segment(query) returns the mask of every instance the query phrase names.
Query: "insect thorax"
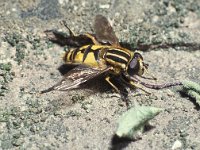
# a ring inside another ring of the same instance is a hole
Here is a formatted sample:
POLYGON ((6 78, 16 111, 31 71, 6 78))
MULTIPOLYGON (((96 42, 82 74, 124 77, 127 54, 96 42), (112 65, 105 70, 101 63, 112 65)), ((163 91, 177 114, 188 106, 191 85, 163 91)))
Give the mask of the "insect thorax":
POLYGON ((105 54, 103 56, 103 60, 104 58, 108 65, 114 66, 112 67, 116 68, 116 70, 125 70, 131 58, 131 53, 128 51, 126 51, 123 49, 111 47, 105 49, 105 54))

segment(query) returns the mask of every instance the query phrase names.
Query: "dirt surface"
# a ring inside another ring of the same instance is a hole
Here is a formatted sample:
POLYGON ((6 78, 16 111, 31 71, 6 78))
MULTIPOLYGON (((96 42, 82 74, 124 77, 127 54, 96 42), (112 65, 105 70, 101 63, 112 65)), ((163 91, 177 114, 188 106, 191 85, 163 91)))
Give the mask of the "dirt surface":
POLYGON ((149 70, 157 76, 159 83, 170 81, 183 80, 188 79, 193 81, 200 82, 200 1, 190 0, 172 0, 154 1, 142 0, 138 1, 126 0, 122 1, 116 0, 86 0, 81 1, 65 0, 0 0, 0 7, 0 122, 0 149, 69 149, 74 150, 79 149, 114 149, 139 150, 184 149, 200 149, 200 144, 199 140, 200 134, 200 117, 199 108, 195 102, 188 98, 181 96, 178 91, 179 87, 161 90, 148 90, 153 94, 149 96, 142 95, 129 97, 132 103, 135 101, 142 105, 164 108, 165 110, 157 116, 150 122, 153 128, 142 135, 142 139, 135 141, 130 141, 116 142, 113 137, 117 127, 116 123, 119 117, 126 109, 118 94, 113 93, 109 86, 98 81, 92 81, 91 86, 81 89, 63 92, 55 92, 39 95, 38 92, 49 87, 58 81, 61 77, 57 69, 63 62, 60 57, 63 52, 64 48, 48 41, 45 36, 44 31, 48 29, 56 29, 67 33, 67 29, 59 23, 62 20, 66 20, 69 26, 76 33, 91 32, 95 15, 100 14, 104 15, 111 21, 116 33, 123 45, 133 49, 139 49, 143 55, 145 62, 149 63, 149 70))

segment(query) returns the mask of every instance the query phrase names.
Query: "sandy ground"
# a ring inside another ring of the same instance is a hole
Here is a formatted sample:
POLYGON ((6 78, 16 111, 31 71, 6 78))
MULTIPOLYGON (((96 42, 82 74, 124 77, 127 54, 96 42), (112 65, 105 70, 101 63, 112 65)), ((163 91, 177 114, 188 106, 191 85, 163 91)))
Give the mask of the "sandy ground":
POLYGON ((181 1, 173 0, 154 1, 142 0, 138 1, 126 0, 122 1, 116 0, 99 0, 95 1, 89 0, 78 1, 68 0, 0 0, 0 7, 0 122, 0 149, 68 149, 73 150, 88 149, 92 150, 97 149, 124 149, 129 150, 133 149, 137 150, 186 149, 200 149, 200 144, 199 140, 200 132, 200 117, 199 108, 194 101, 186 97, 179 95, 178 88, 173 88, 161 90, 149 90, 152 94, 149 96, 142 95, 129 97, 132 103, 135 101, 142 105, 164 108, 165 110, 157 116, 150 122, 153 128, 142 135, 142 139, 134 142, 128 141, 120 142, 113 139, 117 127, 116 123, 119 117, 126 109, 118 94, 114 94, 108 85, 99 82, 100 80, 93 81, 89 87, 65 92, 53 92, 41 95, 36 94, 40 91, 51 86, 58 81, 61 77, 57 69, 63 62, 60 57, 63 52, 64 48, 48 41, 45 36, 44 31, 48 29, 56 29, 64 32, 68 32, 59 22, 62 20, 66 20, 70 28, 77 33, 91 32, 95 15, 100 14, 104 15, 111 21, 117 35, 122 43, 132 49, 137 49, 141 50, 145 61, 150 65, 149 70, 155 74, 161 83, 169 81, 183 80, 187 79, 200 82, 200 8, 200 2, 188 0, 181 1))

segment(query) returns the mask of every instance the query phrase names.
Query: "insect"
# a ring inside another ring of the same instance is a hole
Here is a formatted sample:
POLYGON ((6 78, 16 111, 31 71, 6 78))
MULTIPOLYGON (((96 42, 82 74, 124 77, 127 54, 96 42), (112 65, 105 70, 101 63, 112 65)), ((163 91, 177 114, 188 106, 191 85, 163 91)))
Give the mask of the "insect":
MULTIPOLYGON (((134 88, 138 88, 143 91, 147 92, 143 87, 154 89, 160 89, 173 86, 179 85, 183 84, 180 82, 168 83, 159 85, 151 84, 141 81, 141 78, 148 78, 143 75, 148 73, 148 64, 144 62, 142 55, 136 51, 132 51, 128 49, 121 47, 119 41, 114 32, 109 22, 105 17, 101 15, 97 15, 95 18, 94 27, 95 34, 91 34, 87 33, 86 34, 76 35, 66 26, 68 28, 70 35, 69 37, 61 38, 59 34, 55 32, 51 32, 47 31, 47 35, 50 40, 60 43, 63 45, 69 45, 73 47, 64 54, 63 59, 66 65, 74 66, 74 68, 66 73, 61 81, 60 81, 55 85, 46 90, 42 91, 42 94, 53 90, 64 91, 75 88, 84 83, 100 75, 104 75, 105 79, 116 92, 120 93, 123 99, 126 100, 128 95, 127 86, 134 89, 134 88)), ((155 79, 152 75, 149 79, 155 79)))

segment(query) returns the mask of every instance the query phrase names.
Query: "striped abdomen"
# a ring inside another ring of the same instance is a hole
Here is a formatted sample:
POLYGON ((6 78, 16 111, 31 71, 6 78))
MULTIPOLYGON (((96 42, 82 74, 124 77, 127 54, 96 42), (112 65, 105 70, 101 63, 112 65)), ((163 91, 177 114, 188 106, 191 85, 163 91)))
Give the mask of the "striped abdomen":
POLYGON ((67 63, 84 64, 92 66, 97 66, 98 64, 99 58, 100 60, 99 55, 99 53, 102 47, 103 46, 89 45, 85 45, 87 46, 83 46, 79 48, 68 50, 70 51, 67 51, 63 58, 63 60, 67 63))

